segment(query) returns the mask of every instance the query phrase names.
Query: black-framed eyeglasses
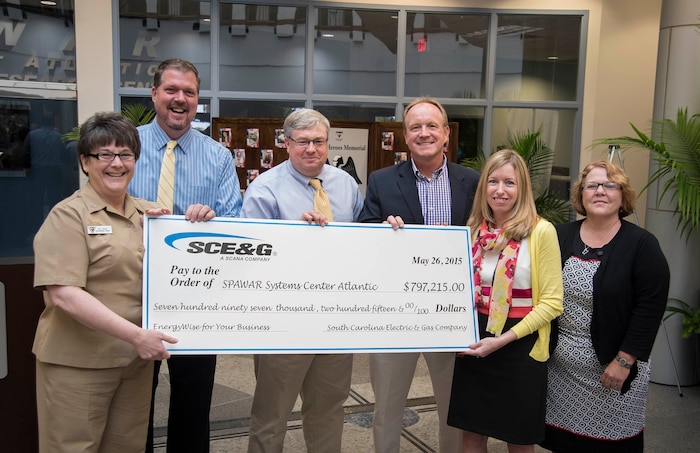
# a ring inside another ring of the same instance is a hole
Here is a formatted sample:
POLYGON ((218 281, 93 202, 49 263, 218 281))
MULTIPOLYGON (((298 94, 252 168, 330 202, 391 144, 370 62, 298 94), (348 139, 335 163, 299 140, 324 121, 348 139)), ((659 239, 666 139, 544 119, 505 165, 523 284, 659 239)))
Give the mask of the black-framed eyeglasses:
POLYGON ((122 162, 129 162, 135 160, 135 153, 131 152, 114 153, 108 152, 101 152, 94 154, 87 154, 90 156, 102 161, 110 162, 114 160, 118 156, 122 162))
POLYGON ((619 189, 619 184, 613 182, 609 182, 601 183, 590 182, 584 184, 584 190, 591 191, 597 191, 598 187, 602 186, 605 191, 611 191, 619 189))
POLYGON ((313 140, 303 139, 295 139, 287 137, 292 141, 298 146, 304 148, 308 148, 312 142, 315 148, 320 148, 326 145, 328 141, 327 139, 323 139, 319 138, 313 140))

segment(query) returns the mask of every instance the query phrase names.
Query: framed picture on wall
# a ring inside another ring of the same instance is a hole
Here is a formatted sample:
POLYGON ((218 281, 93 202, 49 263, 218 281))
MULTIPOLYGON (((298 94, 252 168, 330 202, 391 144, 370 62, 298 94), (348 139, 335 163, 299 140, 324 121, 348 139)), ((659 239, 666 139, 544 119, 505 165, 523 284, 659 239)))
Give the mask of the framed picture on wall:
POLYGON ((252 182, 259 174, 259 170, 255 169, 248 169, 247 171, 246 186, 249 186, 252 182))
POLYGON ((246 143, 247 147, 254 148, 258 148, 259 146, 260 135, 259 134, 259 128, 248 128, 246 135, 246 143))
POLYGON ((395 152, 394 163, 394 165, 397 165, 407 160, 408 159, 407 154, 407 152, 395 152))
POLYGON ((233 153, 235 166, 241 168, 245 168, 246 166, 246 149, 242 148, 237 148, 233 150, 233 153))
POLYGON ((273 163, 274 153, 272 149, 262 149, 260 152, 260 168, 268 169, 272 167, 273 163))
POLYGON ((382 134, 382 144, 381 146, 383 150, 393 150, 394 148, 394 132, 388 131, 383 131, 382 134))
POLYGON ((284 139, 284 130, 281 128, 276 128, 274 132, 275 136, 275 147, 278 148, 286 148, 286 145, 284 139))
POLYGON ((230 148, 232 140, 232 133, 231 128, 226 127, 228 128, 221 128, 219 131, 219 142, 228 148, 230 148))

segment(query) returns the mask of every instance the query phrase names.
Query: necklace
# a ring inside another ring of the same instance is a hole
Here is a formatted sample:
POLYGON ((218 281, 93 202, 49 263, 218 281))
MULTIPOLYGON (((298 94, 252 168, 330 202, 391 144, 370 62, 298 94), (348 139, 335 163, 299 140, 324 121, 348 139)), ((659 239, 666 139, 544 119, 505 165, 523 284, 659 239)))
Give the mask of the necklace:
MULTIPOLYGON (((621 225, 620 223, 615 223, 606 230, 603 235, 598 235, 598 237, 589 237, 589 239, 592 239, 594 243, 599 244, 596 248, 600 248, 609 242, 615 235, 617 231, 621 225)), ((579 234, 582 242, 584 246, 582 250, 582 256, 587 255, 591 251, 591 247, 584 240, 582 232, 583 232, 583 224, 581 230, 579 234)), ((585 223, 584 221, 584 225, 589 226, 585 223)))

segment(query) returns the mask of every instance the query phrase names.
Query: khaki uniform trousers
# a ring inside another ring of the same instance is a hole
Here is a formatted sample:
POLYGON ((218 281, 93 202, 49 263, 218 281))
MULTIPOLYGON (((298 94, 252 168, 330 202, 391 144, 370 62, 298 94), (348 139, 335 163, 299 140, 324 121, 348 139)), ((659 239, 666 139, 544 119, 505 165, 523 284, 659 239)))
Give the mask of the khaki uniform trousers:
MULTIPOLYGON (((370 450, 379 453, 398 453, 400 449, 400 440, 404 410, 420 353, 378 353, 369 355, 370 378, 375 396, 375 407, 373 417, 373 430, 370 450)), ((462 431, 446 424, 449 406, 455 358, 455 352, 427 352, 423 355, 429 370, 438 411, 439 425, 439 453, 462 453, 462 431)))
POLYGON ((153 362, 137 358, 125 367, 99 369, 71 367, 36 361, 36 388, 39 440, 41 453, 61 452, 66 453, 115 452, 122 453, 143 452, 147 433, 151 398, 151 382, 153 378, 153 362))
POLYGON ((283 450, 288 418, 299 394, 302 399, 301 411, 304 436, 308 453, 319 453, 340 452, 344 418, 343 405, 349 394, 353 358, 352 354, 282 354, 278 355, 258 355, 254 357, 257 382, 252 405, 248 453, 279 453, 283 450))

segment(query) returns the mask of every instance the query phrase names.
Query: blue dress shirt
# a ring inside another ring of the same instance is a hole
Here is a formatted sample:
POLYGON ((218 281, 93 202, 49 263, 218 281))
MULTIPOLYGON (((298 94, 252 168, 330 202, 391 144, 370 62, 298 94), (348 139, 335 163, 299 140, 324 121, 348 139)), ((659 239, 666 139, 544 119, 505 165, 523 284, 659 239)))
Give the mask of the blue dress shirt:
MULTIPOLYGON (((314 190, 309 184, 310 178, 300 174, 292 166, 288 160, 258 175, 244 193, 243 205, 241 211, 241 217, 246 218, 292 220, 300 220, 303 213, 314 210, 313 202, 314 190)), ((354 179, 345 171, 325 164, 318 177, 331 202, 334 221, 339 222, 351 222, 356 221, 363 207, 363 197, 354 179)))
MULTIPOLYGON (((230 151, 211 138, 194 129, 190 129, 177 140, 175 185, 173 214, 184 215, 190 204, 205 204, 215 211, 217 216, 228 217, 239 217, 242 202, 239 183, 230 151)), ((135 166, 134 176, 128 187, 129 195, 156 202, 161 165, 166 145, 170 139, 155 120, 150 124, 138 127, 141 143, 141 154, 135 166)))

